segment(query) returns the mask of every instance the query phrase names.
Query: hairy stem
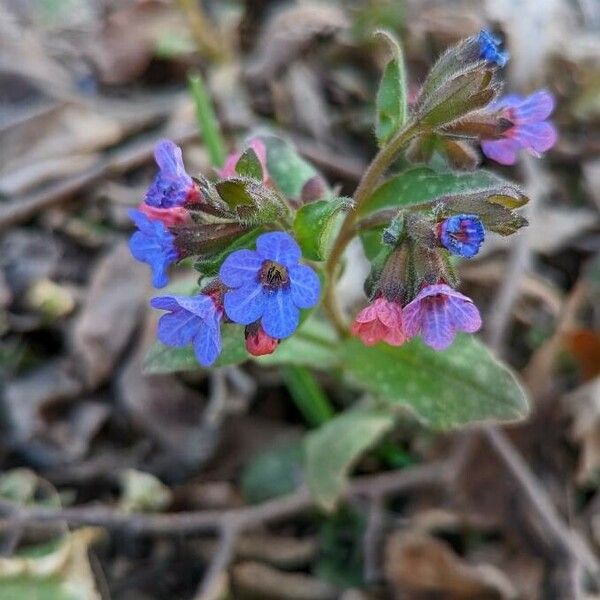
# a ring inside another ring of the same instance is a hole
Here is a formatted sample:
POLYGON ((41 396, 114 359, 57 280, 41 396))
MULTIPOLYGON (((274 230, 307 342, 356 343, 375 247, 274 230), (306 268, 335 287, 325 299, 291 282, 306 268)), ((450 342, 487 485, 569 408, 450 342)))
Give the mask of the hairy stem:
POLYGON ((353 197, 354 207, 346 215, 325 266, 326 280, 326 286, 324 298, 324 306, 330 319, 340 334, 344 336, 347 332, 347 325, 338 305, 335 295, 335 281, 343 253, 356 232, 355 224, 362 206, 372 193, 379 180, 395 159, 400 151, 418 132, 418 127, 414 122, 410 122, 402 129, 379 151, 370 164, 361 179, 353 197))

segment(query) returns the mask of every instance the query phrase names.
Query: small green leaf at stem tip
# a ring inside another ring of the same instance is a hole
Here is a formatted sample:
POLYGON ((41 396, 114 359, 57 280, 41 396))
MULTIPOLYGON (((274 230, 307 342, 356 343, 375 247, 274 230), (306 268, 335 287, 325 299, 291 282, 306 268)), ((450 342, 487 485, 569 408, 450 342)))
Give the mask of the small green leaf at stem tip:
POLYGON ((376 34, 385 41, 392 54, 391 60, 386 64, 378 90, 376 98, 376 135, 379 145, 383 146, 405 123, 408 115, 407 100, 407 88, 405 67, 403 54, 400 46, 396 39, 389 33, 384 31, 380 31, 376 34))
POLYGON ((196 115, 200 134, 207 148, 212 164, 217 168, 221 168, 225 161, 225 152, 224 145, 219 126, 213 106, 208 94, 203 78, 198 74, 188 76, 189 85, 196 109, 196 115))
POLYGON ((414 339, 400 347, 394 347, 383 344, 368 348, 354 338, 345 340, 342 347, 343 365, 357 386, 374 394, 390 407, 405 407, 426 425, 434 429, 445 430, 481 421, 501 421, 508 422, 521 420, 527 415, 529 408, 525 392, 511 371, 503 364, 494 358, 488 349, 471 335, 459 334, 452 345, 446 350, 439 352, 428 347, 419 339, 414 339))
POLYGON ((248 148, 240 157, 235 167, 236 172, 243 177, 248 177, 259 181, 263 181, 263 169, 259 159, 254 149, 248 148))
POLYGON ((334 509, 347 481, 348 474, 352 466, 366 450, 375 445, 395 424, 395 414, 393 410, 387 409, 382 410, 368 407, 361 407, 338 415, 317 430, 309 434, 305 441, 305 459, 306 481, 317 503, 325 510, 330 511, 334 509))
POLYGON ((295 365, 281 366, 281 374, 295 404, 302 415, 309 425, 314 427, 319 426, 330 420, 334 416, 334 411, 325 393, 319 383, 311 372, 305 367, 295 365))

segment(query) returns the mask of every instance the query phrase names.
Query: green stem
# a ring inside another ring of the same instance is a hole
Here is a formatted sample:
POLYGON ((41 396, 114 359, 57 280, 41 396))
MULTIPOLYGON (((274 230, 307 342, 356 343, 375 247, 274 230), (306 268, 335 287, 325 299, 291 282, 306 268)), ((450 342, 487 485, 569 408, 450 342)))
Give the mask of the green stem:
POLYGON ((348 212, 335 241, 325 266, 326 280, 326 287, 324 297, 324 306, 330 319, 340 334, 344 336, 347 332, 347 325, 338 305, 335 293, 335 280, 342 256, 348 244, 352 239, 356 232, 355 224, 363 204, 370 196, 381 177, 393 162, 402 148, 417 135, 418 131, 416 124, 410 122, 397 133, 376 155, 365 172, 356 190, 353 198, 354 202, 353 210, 348 212))
POLYGON ((196 74, 189 76, 188 80, 191 92, 194 100, 198 125, 212 162, 214 166, 219 168, 223 166, 226 154, 218 123, 212 103, 201 75, 196 74))
POLYGON ((302 415, 309 425, 313 427, 318 427, 331 419, 334 415, 334 410, 322 388, 310 370, 301 366, 291 365, 281 366, 281 373, 284 381, 289 390, 293 400, 302 415))

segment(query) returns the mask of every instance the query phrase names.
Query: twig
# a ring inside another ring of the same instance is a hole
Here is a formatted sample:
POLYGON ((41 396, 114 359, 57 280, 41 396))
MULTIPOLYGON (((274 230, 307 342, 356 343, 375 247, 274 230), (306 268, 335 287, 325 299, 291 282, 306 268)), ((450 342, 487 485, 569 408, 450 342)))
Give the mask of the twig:
POLYGON ((234 555, 235 546, 239 531, 235 522, 231 522, 223 527, 220 533, 219 546, 211 561, 198 590, 193 600, 218 600, 222 594, 225 573, 234 555))
MULTIPOLYGON (((481 429, 493 449, 508 468, 517 482, 521 487, 555 543, 581 565, 585 567, 596 580, 600 577, 600 563, 592 551, 576 531, 571 530, 564 522, 541 484, 504 432, 495 426, 486 426, 481 429)), ((528 235, 522 233, 513 249, 504 281, 492 310, 492 320, 487 337, 489 346, 497 353, 501 348, 514 303, 517 298, 521 279, 530 263, 531 253, 528 235)), ((527 191, 530 198, 530 207, 534 205, 547 188, 546 178, 542 169, 531 157, 526 157, 524 164, 527 191)))
POLYGON ((489 426, 482 429, 492 447, 508 468, 536 511, 547 531, 558 545, 588 570, 595 579, 600 578, 600 562, 594 553, 576 531, 569 528, 563 521, 543 488, 518 452, 503 432, 495 427, 489 426))
POLYGON ((369 584, 373 584, 378 582, 381 576, 381 561, 380 550, 385 518, 384 506, 382 498, 373 498, 370 503, 368 508, 366 528, 363 539, 364 571, 364 575, 365 581, 369 584))
MULTIPOLYGON (((307 487, 301 487, 292 494, 257 505, 227 510, 196 511, 164 514, 126 513, 104 507, 87 505, 63 508, 55 508, 40 506, 22 506, 6 500, 0 500, 0 513, 20 519, 25 524, 63 521, 72 526, 93 525, 109 529, 141 534, 171 535, 176 536, 218 533, 226 527, 234 525, 241 531, 258 525, 272 522, 316 508, 315 502, 307 487)), ((454 466, 453 462, 446 460, 441 462, 417 466, 403 470, 356 478, 351 481, 344 495, 348 497, 359 495, 371 497, 395 494, 418 488, 446 484, 454 466)))
MULTIPOLYGON (((95 164, 78 174, 46 186, 41 191, 7 201, 0 205, 0 230, 31 218, 43 210, 68 200, 84 189, 100 181, 106 177, 126 172, 131 169, 147 162, 152 156, 156 139, 152 137, 134 144, 130 144, 113 152, 109 153, 95 164)), ((171 135, 172 139, 181 144, 197 136, 197 131, 195 127, 171 135)))
MULTIPOLYGON (((502 354, 502 349, 510 316, 521 286, 521 281, 531 262, 530 237, 528 228, 523 228, 516 239, 511 251, 504 280, 491 307, 487 336, 488 345, 498 354, 502 354)), ((547 178, 541 167, 536 163, 532 157, 526 156, 523 163, 526 188, 530 201, 525 208, 525 215, 530 220, 534 220, 539 198, 547 191, 547 178)))
POLYGON ((209 377, 210 381, 210 391, 208 404, 204 412, 203 419, 205 426, 214 429, 218 428, 222 423, 224 416, 227 411, 227 397, 226 374, 224 371, 218 369, 211 372, 209 377))
POLYGON ((551 372, 558 354, 563 347, 565 334, 576 328, 577 322, 576 316, 579 309, 587 297, 588 291, 588 284, 584 277, 580 277, 563 304, 558 321, 553 334, 533 353, 527 365, 521 373, 523 379, 533 397, 541 401, 551 389, 552 383, 551 372))

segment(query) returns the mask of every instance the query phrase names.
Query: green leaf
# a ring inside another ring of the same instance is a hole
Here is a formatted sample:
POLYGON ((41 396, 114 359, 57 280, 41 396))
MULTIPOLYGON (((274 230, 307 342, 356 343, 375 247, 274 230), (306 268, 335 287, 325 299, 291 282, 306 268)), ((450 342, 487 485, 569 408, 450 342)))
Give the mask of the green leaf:
POLYGON ((302 189, 306 182, 317 174, 316 169, 299 155, 293 146, 289 143, 280 138, 273 136, 260 136, 267 149, 267 169, 271 178, 287 198, 299 198, 301 194, 302 189))
POLYGON ((383 208, 407 207, 429 203, 443 196, 450 196, 487 190, 493 191, 504 188, 508 185, 507 181, 491 172, 484 170, 473 172, 436 171, 426 166, 417 166, 408 169, 390 178, 377 188, 361 208, 360 215, 366 215, 383 208))
POLYGON ((400 46, 394 37, 386 32, 380 31, 376 34, 383 39, 392 52, 392 57, 385 67, 376 97, 376 135, 379 145, 383 146, 404 124, 408 116, 407 103, 407 91, 405 67, 403 54, 400 46))
POLYGON ((0 558, 0 600, 101 600, 101 595, 96 585, 92 569, 88 557, 88 547, 101 536, 101 530, 93 528, 83 528, 67 535, 58 543, 44 544, 13 556, 0 558))
POLYGON ((276 351, 272 354, 254 359, 257 363, 266 366, 291 364, 304 366, 329 371, 339 366, 340 362, 340 356, 337 336, 329 322, 321 318, 318 313, 312 312, 305 320, 294 335, 282 341, 276 351))
POLYGON ((302 249, 303 256, 311 260, 322 261, 326 259, 344 218, 343 208, 349 206, 349 198, 334 198, 330 200, 321 200, 304 205, 297 213, 294 223, 294 235, 302 249))
POLYGON ((247 178, 231 178, 213 184, 219 196, 237 216, 241 222, 255 225, 272 222, 283 214, 286 209, 285 201, 278 192, 253 179, 247 178))
POLYGON ((227 247, 209 256, 204 256, 197 259, 194 263, 194 268, 206 277, 216 276, 221 265, 227 257, 234 251, 241 249, 254 249, 257 237, 263 232, 263 228, 256 228, 239 237, 228 245, 227 247))
POLYGON ((223 166, 225 159, 225 152, 219 126, 212 103, 202 78, 199 74, 188 77, 189 86, 194 102, 196 111, 196 115, 200 133, 209 153, 213 165, 219 168, 223 166))
POLYGON ((295 365, 281 366, 281 373, 284 381, 297 407, 309 425, 314 426, 322 425, 333 417, 334 412, 325 393, 319 383, 311 372, 305 367, 295 365))
POLYGON ((401 405, 408 408, 425 424, 435 429, 449 429, 470 423, 488 420, 515 421, 524 418, 529 410, 525 392, 509 369, 493 357, 489 350, 474 337, 460 333, 451 347, 441 352, 434 351, 416 338, 400 347, 394 347, 383 344, 368 348, 355 339, 345 340, 342 350, 344 365, 357 386, 369 391, 391 405, 401 405))
POLYGON ((241 488, 245 499, 251 503, 259 503, 291 493, 303 482, 302 459, 302 445, 296 442, 261 452, 252 458, 242 473, 241 488))
POLYGON ((422 96, 423 100, 419 110, 419 121, 421 125, 433 129, 450 123, 472 112, 489 104, 497 94, 498 88, 493 82, 493 69, 474 66, 469 70, 450 79, 440 86, 433 95, 422 96))
POLYGON ((359 408, 339 415, 317 430, 308 435, 305 442, 305 459, 306 481, 317 503, 327 511, 334 509, 347 481, 347 476, 352 466, 365 451, 376 443, 395 424, 393 411, 370 408, 359 408))
POLYGON ((230 209, 235 210, 239 207, 244 206, 248 206, 253 207, 255 204, 254 200, 248 188, 247 181, 243 179, 226 179, 216 183, 215 187, 221 198, 228 205, 230 209))
POLYGON ((251 148, 247 148, 245 152, 241 156, 236 164, 235 169, 238 174, 243 177, 247 177, 261 181, 263 180, 263 170, 259 159, 255 151, 251 148))

